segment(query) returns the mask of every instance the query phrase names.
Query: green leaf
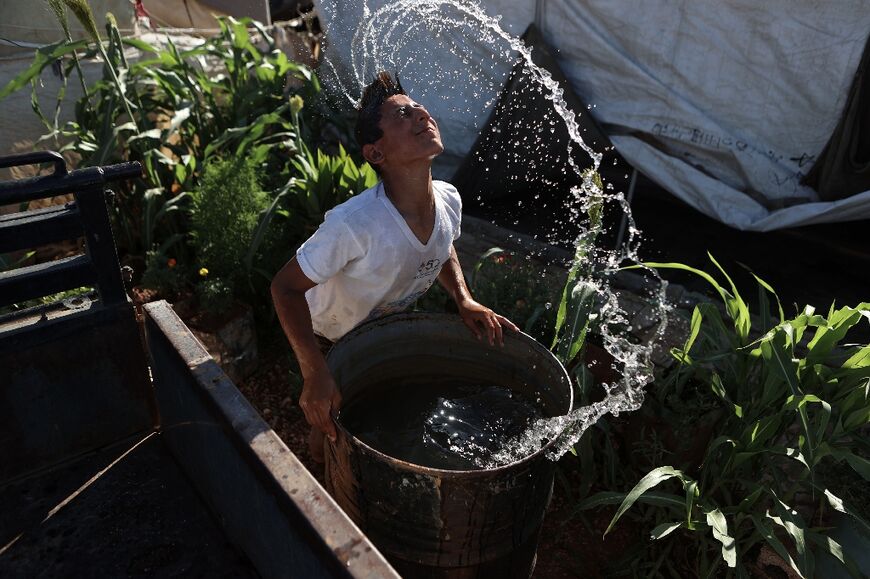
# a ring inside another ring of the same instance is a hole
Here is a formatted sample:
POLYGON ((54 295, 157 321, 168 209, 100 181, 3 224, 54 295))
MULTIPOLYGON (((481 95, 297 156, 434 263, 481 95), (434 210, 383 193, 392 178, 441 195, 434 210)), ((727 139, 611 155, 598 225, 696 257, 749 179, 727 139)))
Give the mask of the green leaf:
POLYGON ((485 252, 479 257, 472 270, 471 283, 472 292, 477 289, 477 276, 480 270, 489 258, 504 253, 508 253, 508 251, 499 247, 492 247, 485 252))
POLYGON ((707 523, 711 528, 715 539, 719 541, 722 545, 721 551, 723 559, 730 568, 736 568, 737 558, 736 543, 733 537, 731 537, 728 531, 727 521, 723 513, 718 509, 714 509, 706 514, 707 523))
POLYGON ((845 369, 857 369, 870 367, 870 345, 866 345, 857 350, 854 354, 843 363, 842 367, 845 369))
MULTIPOLYGON (((775 290, 765 281, 753 273, 750 272, 759 285, 759 294, 761 297, 765 293, 761 290, 765 290, 773 295, 776 301, 779 315, 779 323, 783 323, 785 320, 785 315, 779 298, 775 290)), ((767 331, 769 327, 764 327, 762 331, 767 331)), ((766 296, 763 302, 767 303, 766 296)), ((762 311, 767 312, 767 307, 762 311)))
POLYGON ((720 296, 723 302, 727 304, 733 297, 727 290, 717 283, 715 279, 704 271, 694 268, 684 264, 671 262, 667 263, 659 262, 645 262, 637 266, 630 266, 625 269, 631 269, 642 266, 659 269, 676 269, 690 272, 695 274, 707 281, 720 296))
POLYGON ((571 290, 569 299, 566 305, 566 316, 557 351, 557 357, 566 364, 575 358, 584 346, 586 337, 592 322, 592 315, 598 288, 593 283, 582 280, 578 280, 571 290))
POLYGON ((89 43, 88 41, 80 41, 69 43, 65 40, 41 47, 36 51, 34 60, 28 68, 9 81, 6 86, 0 89, 0 101, 12 93, 22 89, 30 84, 32 80, 39 76, 44 69, 50 66, 58 59, 77 50, 85 48, 89 43))
POLYGON ((695 502, 699 495, 698 485, 696 481, 691 481, 684 484, 685 496, 685 513, 687 526, 690 530, 694 530, 694 524, 692 516, 695 502))
POLYGON ((704 459, 701 468, 711 460, 716 460, 716 451, 721 446, 730 445, 732 451, 737 445, 738 442, 726 435, 723 435, 716 438, 709 443, 705 453, 704 459))
POLYGON ((846 505, 842 500, 827 489, 814 485, 818 489, 822 491, 828 503, 833 509, 850 517, 859 525, 867 536, 870 536, 870 524, 866 521, 855 511, 846 505))
MULTIPOLYGON (((685 498, 681 496, 668 493, 648 492, 638 498, 636 502, 674 509, 681 514, 685 508, 685 498)), ((587 510, 604 506, 617 505, 623 502, 627 498, 627 493, 608 491, 602 491, 582 501, 576 508, 576 510, 587 510)))
POLYGON ((675 477, 685 481, 690 480, 681 471, 677 470, 670 466, 662 466, 651 471, 641 479, 638 483, 626 496, 610 523, 605 531, 606 536, 618 520, 644 493, 664 481, 675 477))
POLYGON ((833 312, 829 317, 827 325, 818 328, 813 338, 807 346, 808 351, 807 358, 807 364, 824 363, 831 352, 847 334, 850 329, 862 319, 862 312, 858 309, 846 307, 833 312))
POLYGON ((263 213, 260 218, 247 251, 243 259, 246 268, 250 271, 253 267, 253 259, 262 243, 269 225, 278 207, 279 203, 291 189, 294 183, 292 178, 275 196, 270 205, 263 213))
POLYGON ((712 255, 708 251, 708 257, 719 271, 720 271, 728 282, 733 295, 724 300, 728 312, 734 323, 735 330, 743 343, 745 342, 749 335, 751 324, 751 317, 747 306, 738 291, 732 279, 712 255))
POLYGON ((770 525, 763 519, 757 515, 751 513, 750 517, 759 533, 778 555, 784 559, 797 573, 801 577, 805 579, 807 578, 801 571, 788 550, 774 533, 770 525))
POLYGON ((852 558, 847 555, 844 551, 842 545, 832 538, 823 534, 815 532, 807 531, 806 536, 809 542, 813 543, 816 547, 822 549, 840 562, 850 575, 857 579, 861 579, 867 577, 860 570, 852 558))
POLYGON ((741 439, 745 448, 750 451, 755 450, 765 445, 777 434, 782 423, 782 417, 778 414, 772 414, 754 422, 750 429, 746 431, 741 439))
POLYGON ((866 406, 848 414, 844 419, 843 423, 843 427, 846 432, 848 432, 870 424, 870 406, 866 406))
POLYGON ((836 458, 840 460, 844 460, 866 481, 870 481, 870 461, 847 450, 843 449, 832 449, 831 454, 836 458))
POLYGON ((685 522, 673 522, 671 523, 664 523, 657 526, 651 531, 651 539, 656 540, 660 539, 670 534, 675 530, 684 526, 685 522))
POLYGON ((156 54, 160 52, 157 48, 150 44, 144 41, 139 38, 129 37, 123 37, 122 41, 124 45, 130 46, 144 52, 151 52, 156 54))
POLYGON ((742 406, 735 403, 729 397, 725 387, 719 374, 713 374, 711 377, 711 390, 727 404, 731 409, 734 415, 739 418, 742 418, 744 414, 742 406))
POLYGON ((785 504, 781 500, 777 499, 774 505, 777 515, 767 513, 767 518, 782 527, 792 539, 797 553, 797 563, 800 570, 805 576, 810 577, 814 576, 814 558, 806 543, 805 532, 806 525, 792 508, 785 504))
POLYGON ((750 488, 754 487, 754 489, 746 496, 741 500, 736 509, 736 512, 743 513, 752 512, 754 506, 765 490, 763 486, 748 481, 744 481, 744 485, 750 488))
MULTIPOLYGON (((766 350, 769 356, 765 356, 771 364, 775 371, 783 377, 791 390, 793 396, 798 397, 803 396, 793 359, 793 343, 786 341, 789 333, 787 325, 781 325, 779 330, 775 331, 768 343, 770 347, 766 350)), ((814 456, 816 443, 815 434, 810 428, 808 415, 805 407, 801 406, 798 410, 800 420, 807 442, 807 458, 810 464, 814 464, 814 456)))

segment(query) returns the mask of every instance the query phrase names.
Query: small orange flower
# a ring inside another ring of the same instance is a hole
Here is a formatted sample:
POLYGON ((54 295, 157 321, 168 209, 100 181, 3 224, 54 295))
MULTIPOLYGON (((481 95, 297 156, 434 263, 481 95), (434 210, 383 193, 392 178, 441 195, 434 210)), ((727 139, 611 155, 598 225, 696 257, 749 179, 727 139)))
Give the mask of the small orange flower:
POLYGON ((169 258, 167 261, 167 266, 170 268, 174 268, 177 264, 177 262, 175 258, 169 258))

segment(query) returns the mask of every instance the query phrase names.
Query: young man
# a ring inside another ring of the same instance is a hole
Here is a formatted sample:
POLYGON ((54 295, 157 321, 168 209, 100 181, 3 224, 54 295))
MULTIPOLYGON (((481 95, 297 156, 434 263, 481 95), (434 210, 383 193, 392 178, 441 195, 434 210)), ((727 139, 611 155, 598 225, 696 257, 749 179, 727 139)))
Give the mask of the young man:
POLYGON ((381 182, 328 212, 323 223, 273 279, 271 290, 278 318, 298 359, 304 382, 299 404, 313 430, 309 440, 314 460, 322 461, 323 434, 335 439, 335 427, 331 417, 342 401, 325 359, 322 346, 334 342, 361 322, 405 309, 438 280, 456 302, 461 319, 478 338, 503 343, 502 327, 518 330, 514 324, 473 299, 467 287, 452 243, 460 234, 461 200, 455 188, 447 183, 432 180, 431 161, 444 150, 437 124, 423 106, 409 98, 398 81, 383 71, 363 92, 355 134, 365 158, 381 176, 381 182))

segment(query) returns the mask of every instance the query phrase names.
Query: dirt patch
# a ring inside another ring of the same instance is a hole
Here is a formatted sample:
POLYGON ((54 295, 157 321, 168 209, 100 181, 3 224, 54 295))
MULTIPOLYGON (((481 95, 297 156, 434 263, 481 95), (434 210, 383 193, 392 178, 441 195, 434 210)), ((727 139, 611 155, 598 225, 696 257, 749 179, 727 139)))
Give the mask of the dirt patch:
POLYGON ((288 350, 272 347, 260 354, 259 369, 248 378, 238 383, 238 388, 275 432, 312 473, 319 482, 323 484, 323 467, 313 461, 308 449, 307 438, 310 429, 298 404, 298 399, 301 392, 301 381, 296 364, 288 350))

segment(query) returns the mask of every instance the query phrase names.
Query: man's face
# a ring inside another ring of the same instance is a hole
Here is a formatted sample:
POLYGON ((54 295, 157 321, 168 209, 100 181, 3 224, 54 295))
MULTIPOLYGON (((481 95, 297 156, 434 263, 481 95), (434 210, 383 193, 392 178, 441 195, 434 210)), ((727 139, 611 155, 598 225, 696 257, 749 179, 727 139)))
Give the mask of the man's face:
POLYGON ((381 108, 381 117, 380 126, 384 136, 371 145, 366 145, 376 156, 371 159, 367 154, 366 158, 381 165, 382 169, 413 164, 424 161, 429 162, 444 150, 437 124, 424 107, 405 95, 393 95, 384 102, 381 108))

